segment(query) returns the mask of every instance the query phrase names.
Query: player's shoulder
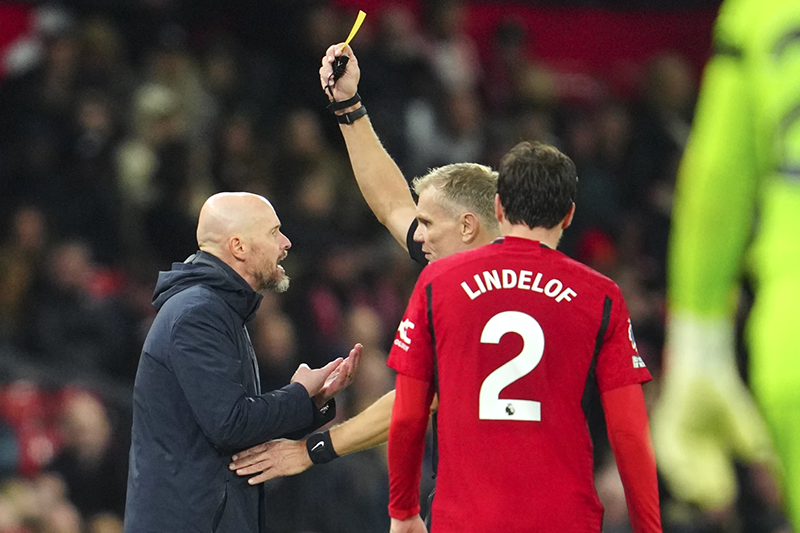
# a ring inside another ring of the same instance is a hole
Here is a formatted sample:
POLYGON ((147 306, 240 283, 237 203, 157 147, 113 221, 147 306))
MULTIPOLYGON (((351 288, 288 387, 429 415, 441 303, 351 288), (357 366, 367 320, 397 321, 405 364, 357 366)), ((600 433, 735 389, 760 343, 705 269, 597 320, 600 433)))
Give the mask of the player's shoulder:
POLYGON ((572 281, 578 282, 582 286, 592 288, 592 292, 600 292, 615 298, 622 293, 614 281, 599 272, 559 251, 538 243, 536 247, 526 246, 520 249, 518 240, 514 243, 518 246, 503 246, 505 240, 501 238, 491 243, 472 250, 461 252, 445 258, 439 259, 425 267, 419 279, 424 286, 438 281, 447 280, 463 270, 474 269, 476 264, 481 268, 496 268, 498 264, 502 264, 501 258, 504 254, 515 255, 520 253, 527 254, 532 254, 531 261, 539 261, 550 264, 566 278, 572 281))
POLYGON ((603 274, 585 264, 570 257, 558 250, 549 249, 545 251, 545 258, 555 264, 558 270, 564 273, 564 277, 573 282, 580 281, 581 285, 586 287, 590 287, 595 291, 609 296, 613 299, 618 298, 621 294, 621 290, 615 281, 603 274))
POLYGON ((569 269, 593 282, 603 285, 611 285, 616 286, 616 283, 610 278, 585 264, 578 261, 557 250, 549 250, 548 254, 552 256, 554 260, 561 262, 564 268, 569 269))
POLYGON ((800 16, 800 4, 794 0, 726 0, 721 6, 715 24, 715 39, 717 48, 720 44, 727 45, 742 46, 747 50, 755 52, 761 50, 773 52, 773 46, 776 41, 780 42, 779 36, 786 33, 788 21, 797 21, 800 16))

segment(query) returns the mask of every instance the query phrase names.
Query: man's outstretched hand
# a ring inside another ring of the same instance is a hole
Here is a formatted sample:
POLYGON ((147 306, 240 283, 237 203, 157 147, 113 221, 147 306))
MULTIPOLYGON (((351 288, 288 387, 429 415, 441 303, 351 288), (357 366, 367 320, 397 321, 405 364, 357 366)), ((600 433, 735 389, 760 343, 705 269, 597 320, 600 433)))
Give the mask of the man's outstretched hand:
POLYGON ((314 399, 317 406, 321 407, 337 394, 352 383, 359 364, 363 348, 361 344, 357 343, 350 352, 348 356, 327 378, 318 393, 314 395, 314 399))
POLYGON ((311 398, 317 399, 316 397, 325 386, 331 376, 343 363, 342 357, 337 359, 318 369, 311 369, 306 363, 301 363, 291 379, 291 383, 298 383, 302 384, 311 398))
POLYGON ((318 369, 312 369, 305 363, 300 365, 291 379, 292 383, 300 383, 305 387, 310 397, 314 399, 317 407, 321 407, 338 393, 352 383, 356 370, 358 366, 363 348, 362 344, 356 344, 346 359, 339 358, 318 369))
POLYGON ((235 470, 238 476, 253 476, 247 482, 252 485, 264 482, 277 477, 296 475, 306 470, 313 464, 308 454, 305 440, 298 441, 281 439, 261 444, 239 453, 233 456, 233 461, 229 466, 230 470, 235 470))
MULTIPOLYGON (((233 456, 233 462, 228 466, 240 476, 254 476, 247 481, 251 484, 258 484, 277 477, 294 475, 303 472, 313 464, 308 454, 305 440, 298 441, 279 439, 254 446, 233 456)), ((356 344, 344 360, 339 358, 320 369, 312 370, 305 364, 301 365, 292 380, 303 384, 309 392, 313 390, 318 391, 313 395, 316 405, 320 407, 342 390, 352 383, 359 364, 363 348, 362 344, 356 344), (324 376, 324 383, 318 384, 319 376, 324 376)))

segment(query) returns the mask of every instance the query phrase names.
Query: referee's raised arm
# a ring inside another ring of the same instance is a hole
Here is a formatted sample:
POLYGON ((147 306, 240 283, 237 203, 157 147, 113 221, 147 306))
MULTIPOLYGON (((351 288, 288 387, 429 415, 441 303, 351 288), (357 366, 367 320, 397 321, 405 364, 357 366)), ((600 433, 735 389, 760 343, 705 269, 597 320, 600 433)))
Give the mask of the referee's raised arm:
POLYGON ((360 71, 357 59, 349 45, 342 50, 343 42, 328 48, 320 69, 320 82, 328 98, 332 100, 331 108, 339 121, 357 183, 365 200, 379 221, 387 228, 400 245, 407 250, 407 234, 415 216, 416 207, 407 182, 397 165, 383 147, 373 128, 357 90, 360 77, 360 71), (337 80, 333 80, 333 61, 342 54, 349 57, 344 74, 337 80))

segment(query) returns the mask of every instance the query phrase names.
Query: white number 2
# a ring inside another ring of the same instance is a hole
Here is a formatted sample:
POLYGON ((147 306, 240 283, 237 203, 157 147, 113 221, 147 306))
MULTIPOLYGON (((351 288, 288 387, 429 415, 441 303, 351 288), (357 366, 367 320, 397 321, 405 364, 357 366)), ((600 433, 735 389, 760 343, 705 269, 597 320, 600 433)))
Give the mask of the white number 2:
POLYGON ((497 344, 506 333, 517 333, 522 337, 523 345, 521 352, 514 358, 493 371, 482 383, 479 396, 479 418, 485 420, 541 421, 541 403, 537 401, 517 399, 500 399, 499 395, 503 389, 531 372, 541 361, 544 349, 544 335, 541 326, 533 317, 519 311, 506 311, 493 316, 486 324, 481 335, 481 344, 497 344))

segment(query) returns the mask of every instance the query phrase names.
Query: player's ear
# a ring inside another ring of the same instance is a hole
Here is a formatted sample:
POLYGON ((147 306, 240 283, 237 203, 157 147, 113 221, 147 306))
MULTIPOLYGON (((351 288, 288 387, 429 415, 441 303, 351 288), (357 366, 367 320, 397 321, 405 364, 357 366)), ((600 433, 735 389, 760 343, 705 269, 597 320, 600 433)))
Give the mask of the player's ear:
POLYGON ((462 242, 468 244, 473 242, 477 238, 480 231, 480 221, 476 215, 468 212, 461 215, 460 222, 460 227, 462 242))
POLYGON ((502 224, 503 220, 504 220, 505 216, 504 210, 501 202, 499 194, 495 195, 494 205, 495 215, 498 222, 502 224))
POLYGON ((571 224, 573 220, 576 206, 574 202, 573 202, 568 212, 562 220, 559 227, 563 230, 567 229, 571 224))

